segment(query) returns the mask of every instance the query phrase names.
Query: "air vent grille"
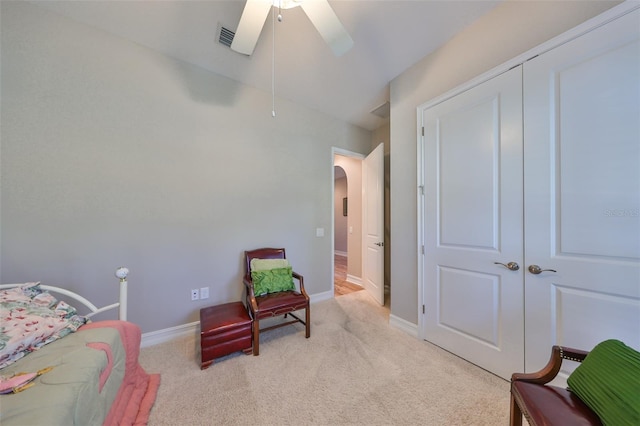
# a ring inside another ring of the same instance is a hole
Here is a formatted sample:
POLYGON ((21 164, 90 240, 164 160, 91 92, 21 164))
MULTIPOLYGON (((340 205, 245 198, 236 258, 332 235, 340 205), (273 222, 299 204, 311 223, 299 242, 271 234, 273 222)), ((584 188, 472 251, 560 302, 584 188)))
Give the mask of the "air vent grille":
POLYGON ((385 102, 371 111, 369 112, 371 113, 385 119, 390 117, 390 105, 389 101, 385 101, 385 102))
POLYGON ((222 44, 228 47, 230 47, 233 41, 235 34, 235 32, 231 30, 222 26, 220 26, 219 40, 218 40, 220 44, 222 44))

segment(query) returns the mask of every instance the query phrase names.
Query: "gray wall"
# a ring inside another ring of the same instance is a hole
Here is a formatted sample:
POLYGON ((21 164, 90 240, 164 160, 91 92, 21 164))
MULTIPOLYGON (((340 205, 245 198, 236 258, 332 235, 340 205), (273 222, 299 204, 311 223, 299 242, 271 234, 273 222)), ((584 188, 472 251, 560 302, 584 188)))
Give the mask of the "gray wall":
POLYGON ((22 2, 2 2, 1 137, 1 214, 0 283, 40 280, 47 284, 68 286, 100 304, 112 303, 117 297, 116 266, 130 267, 129 318, 147 332, 197 321, 200 307, 241 299, 242 250, 266 246, 284 246, 296 270, 304 275, 309 294, 329 293, 331 285, 332 146, 365 154, 370 151, 372 133, 280 99, 277 118, 271 118, 271 94, 251 88, 22 2), (209 300, 190 302, 189 288, 211 287, 209 300), (325 237, 316 238, 316 228, 325 228, 325 237))
POLYGON ((391 314, 414 324, 418 324, 417 251, 417 130, 416 108, 431 99, 570 29, 620 2, 609 1, 506 1, 461 32, 440 49, 420 61, 391 82, 391 144, 390 148, 391 246, 391 314))
MULTIPOLYGON (((330 291, 331 221, 331 145, 365 154, 380 142, 387 129, 372 133, 279 99, 277 119, 272 119, 270 94, 250 88, 22 2, 1 2, 1 43, 0 236, 0 282, 42 280, 50 284, 64 284, 101 303, 111 303, 117 294, 113 270, 120 265, 130 266, 130 319, 140 324, 145 332, 196 321, 199 307, 239 299, 242 250, 265 245, 284 245, 296 269, 304 275, 311 294, 330 291), (189 288, 210 287, 212 296, 206 301, 188 301, 189 288), (316 227, 325 227, 325 238, 315 238, 316 227)), ((392 284, 391 314, 417 324, 416 106, 608 9, 618 2, 525 2, 507 1, 391 82, 390 144, 385 140, 385 163, 388 167, 390 238, 385 244, 391 260, 384 262, 392 284)))

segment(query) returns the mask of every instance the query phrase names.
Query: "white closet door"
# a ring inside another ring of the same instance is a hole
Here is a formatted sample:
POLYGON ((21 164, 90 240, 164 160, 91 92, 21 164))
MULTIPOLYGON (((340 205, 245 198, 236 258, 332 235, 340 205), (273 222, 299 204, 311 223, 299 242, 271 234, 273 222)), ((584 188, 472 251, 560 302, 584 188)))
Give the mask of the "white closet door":
POLYGON ((535 58, 524 65, 525 227, 525 269, 531 265, 553 270, 536 274, 525 272, 526 371, 542 369, 548 359, 551 346, 557 344, 590 350, 599 341, 616 338, 640 350, 640 10, 629 14, 535 58))
POLYGON ((494 262, 523 264, 522 130, 522 78, 520 66, 493 79, 423 111, 425 174, 425 303, 424 335, 426 339, 480 366, 505 378, 524 368, 523 305, 523 269, 511 270, 494 262))

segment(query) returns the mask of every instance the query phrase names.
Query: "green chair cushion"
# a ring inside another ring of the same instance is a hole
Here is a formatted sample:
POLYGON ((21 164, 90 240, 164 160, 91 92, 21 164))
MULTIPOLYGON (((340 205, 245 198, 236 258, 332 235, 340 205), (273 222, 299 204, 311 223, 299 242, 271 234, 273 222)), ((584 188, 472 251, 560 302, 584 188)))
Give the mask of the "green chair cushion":
POLYGON ((567 380, 569 390, 576 395, 599 416, 603 424, 620 426, 627 425, 640 425, 640 353, 622 342, 617 340, 608 340, 598 344, 587 356, 583 362, 571 373, 567 380))

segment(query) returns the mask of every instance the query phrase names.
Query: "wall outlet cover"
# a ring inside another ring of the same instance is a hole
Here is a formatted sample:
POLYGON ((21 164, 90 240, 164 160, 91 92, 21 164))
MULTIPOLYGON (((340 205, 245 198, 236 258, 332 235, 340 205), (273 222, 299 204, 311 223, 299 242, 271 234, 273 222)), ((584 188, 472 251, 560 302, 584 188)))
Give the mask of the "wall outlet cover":
POLYGON ((209 298, 209 287, 204 287, 200 288, 200 299, 205 299, 209 298))

